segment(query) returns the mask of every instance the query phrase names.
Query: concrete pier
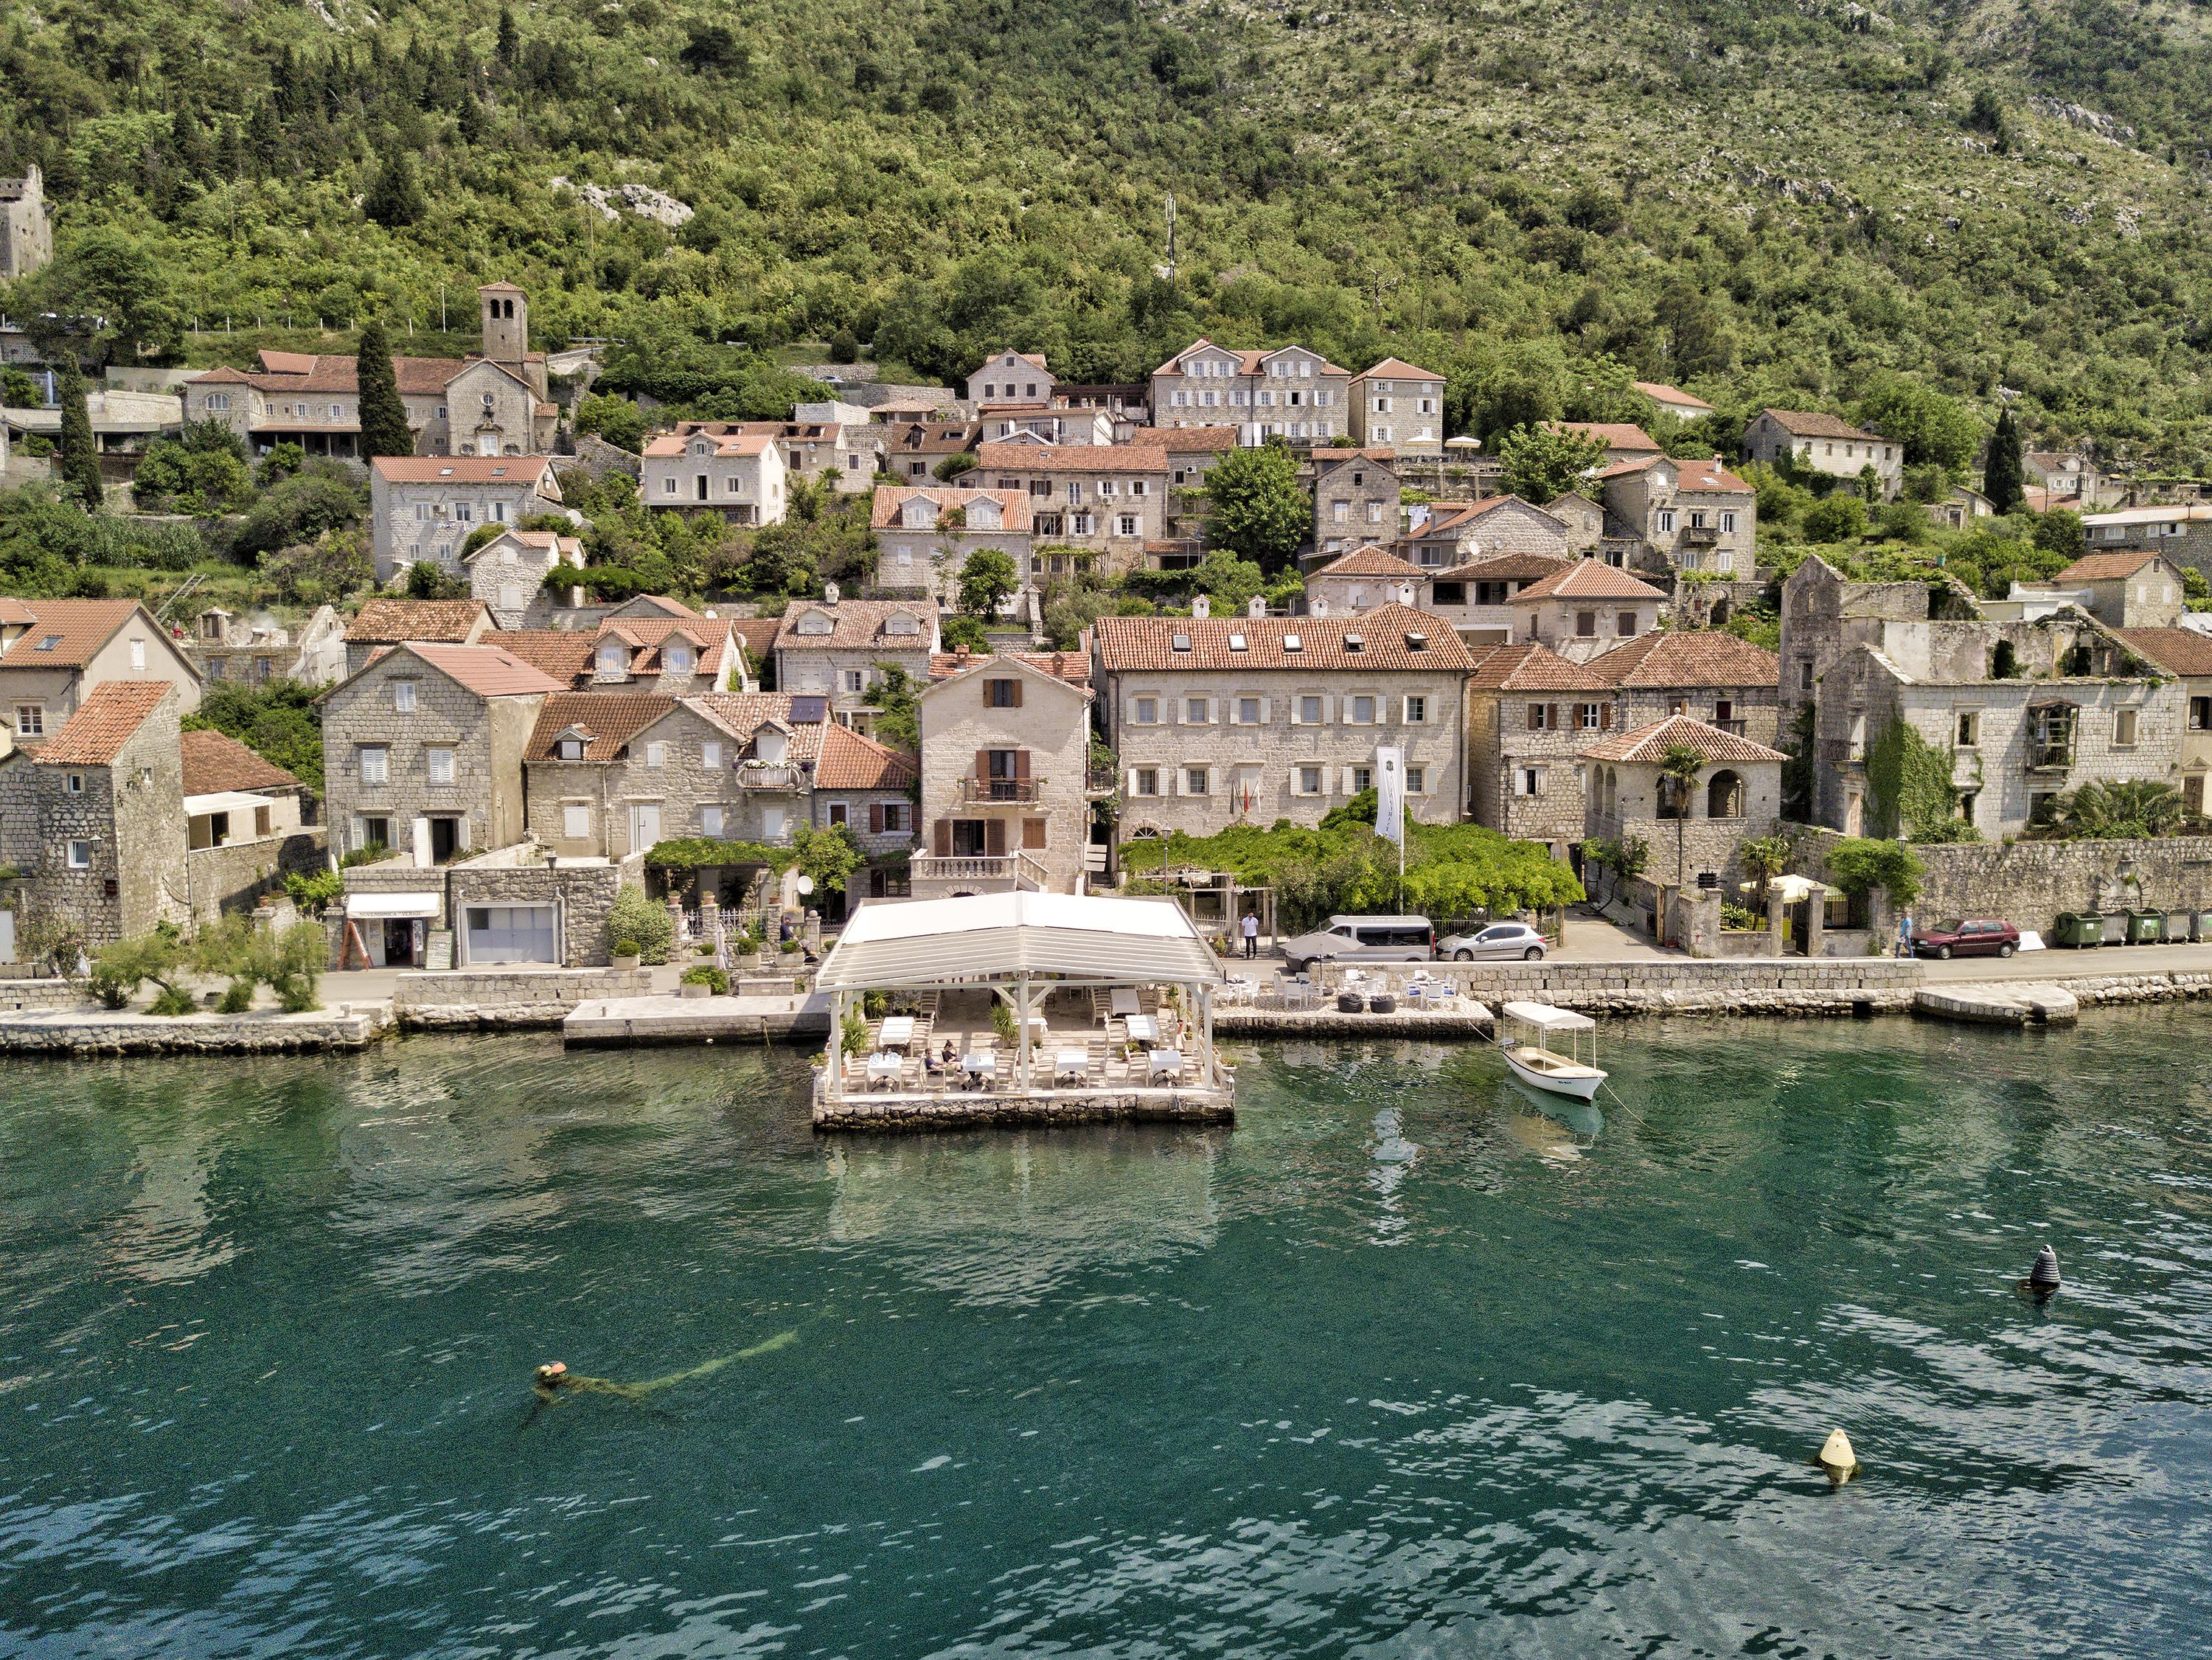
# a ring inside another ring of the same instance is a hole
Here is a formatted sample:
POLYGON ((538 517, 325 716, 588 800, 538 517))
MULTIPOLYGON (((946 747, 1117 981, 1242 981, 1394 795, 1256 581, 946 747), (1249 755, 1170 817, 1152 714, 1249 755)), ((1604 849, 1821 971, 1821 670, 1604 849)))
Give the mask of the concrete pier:
POLYGON ((2070 1025, 2078 1020, 2080 1002, 2073 994, 2056 985, 2045 983, 1982 983, 1968 982, 1926 987, 1915 994, 1914 1012, 1935 1018, 1978 1024, 2015 1025, 2070 1025))
POLYGON ((805 994, 723 996, 693 999, 664 994, 580 1002, 561 1022, 565 1047, 623 1047, 737 1041, 759 1043, 826 1037, 831 1026, 828 996, 811 993, 805 994))

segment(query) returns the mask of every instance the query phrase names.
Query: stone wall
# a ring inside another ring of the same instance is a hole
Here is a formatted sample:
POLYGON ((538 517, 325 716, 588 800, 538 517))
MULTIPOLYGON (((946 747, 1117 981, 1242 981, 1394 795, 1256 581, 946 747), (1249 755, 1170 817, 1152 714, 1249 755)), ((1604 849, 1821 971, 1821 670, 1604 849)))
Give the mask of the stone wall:
POLYGON ((135 1012, 86 1008, 59 1016, 49 1011, 0 1015, 0 1052, 86 1055, 143 1054, 210 1054, 313 1051, 364 1048, 387 1031, 388 1019, 382 1004, 343 1004, 312 1013, 285 1014, 266 1010, 234 1015, 206 1013, 169 1018, 135 1012))
POLYGON ((415 1029, 465 1026, 556 1026, 580 1003, 590 1000, 641 997, 650 993, 650 970, 633 970, 520 967, 440 973, 406 972, 399 974, 394 996, 394 1012, 401 1025, 415 1029))
POLYGON ((280 885, 286 873, 309 873, 326 867, 325 830, 313 827, 289 835, 191 851, 186 854, 185 863, 193 918, 199 922, 212 921, 227 910, 250 909, 257 896, 272 885, 280 885))
POLYGON ((76 1008, 86 1005, 88 997, 81 982, 61 979, 0 979, 0 1012, 20 1012, 30 1010, 76 1008))
MULTIPOLYGON (((1880 958, 1850 960, 1748 959, 1626 961, 1606 964, 1534 963, 1423 965, 1432 977, 1446 977, 1494 1012, 1505 1000, 1534 1000, 1595 1014, 1696 1013, 1851 1014, 1864 1007, 1877 1012, 1903 1012, 1923 982, 1922 964, 1880 958)), ((1316 984, 1332 997, 1343 965, 1322 964, 1315 975, 1316 984)), ((1364 976, 1409 977, 1413 968, 1360 964, 1364 976)))
POLYGON ((512 906, 557 903, 561 909, 563 960, 570 969, 607 963, 606 920, 618 892, 619 872, 614 864, 558 866, 502 863, 456 864, 445 873, 449 891, 447 912, 457 931, 465 929, 465 907, 471 904, 512 906))

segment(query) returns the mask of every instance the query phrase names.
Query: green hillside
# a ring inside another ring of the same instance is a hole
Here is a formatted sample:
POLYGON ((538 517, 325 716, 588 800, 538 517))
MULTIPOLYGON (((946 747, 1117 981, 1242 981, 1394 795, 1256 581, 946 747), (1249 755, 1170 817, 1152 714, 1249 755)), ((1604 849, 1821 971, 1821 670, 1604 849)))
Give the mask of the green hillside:
POLYGON ((58 201, 62 265, 5 299, 10 313, 96 305, 124 330, 196 361, 241 356, 269 331, 380 315, 422 350, 441 303, 495 273, 527 285, 542 344, 582 334, 629 338, 628 386, 678 396, 762 374, 752 355, 848 332, 921 374, 951 377, 997 344, 1043 350, 1077 378, 1133 378, 1199 331, 1239 344, 1299 337, 1355 368, 1391 351, 1449 374, 1455 417, 1482 432, 1528 415, 1612 413, 1630 375, 1681 380, 1724 406, 1856 399, 1881 370, 1904 370, 1987 408, 1998 385, 2021 389, 2030 432, 2193 470, 2212 448, 2205 394, 2212 282, 2201 135, 2212 99, 2202 8, 2087 0, 1828 3, 1826 0, 1419 0, 1319 5, 915 0, 896 8, 837 0, 366 5, 362 0, 0 0, 0 170, 40 162, 58 201), (697 210, 674 231, 629 213, 609 223, 553 179, 653 187, 697 210), (1168 194, 1179 205, 1176 280, 1162 277, 1168 194))

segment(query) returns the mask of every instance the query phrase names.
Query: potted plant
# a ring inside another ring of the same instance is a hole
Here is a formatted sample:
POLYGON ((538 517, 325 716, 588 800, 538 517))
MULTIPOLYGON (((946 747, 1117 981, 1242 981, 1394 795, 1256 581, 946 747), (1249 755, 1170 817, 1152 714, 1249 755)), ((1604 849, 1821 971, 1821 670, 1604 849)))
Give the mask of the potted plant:
POLYGON ((614 941, 611 949, 612 966, 618 970, 635 970, 641 965, 641 948, 636 940, 625 939, 614 941))
POLYGON ((698 964, 686 970, 679 980, 679 995, 688 999, 702 999, 709 996, 728 994, 729 981, 725 971, 709 964, 698 964))
POLYGON ((762 952, 763 937, 759 930, 749 929, 742 938, 738 965, 742 969, 757 971, 763 967, 762 952))

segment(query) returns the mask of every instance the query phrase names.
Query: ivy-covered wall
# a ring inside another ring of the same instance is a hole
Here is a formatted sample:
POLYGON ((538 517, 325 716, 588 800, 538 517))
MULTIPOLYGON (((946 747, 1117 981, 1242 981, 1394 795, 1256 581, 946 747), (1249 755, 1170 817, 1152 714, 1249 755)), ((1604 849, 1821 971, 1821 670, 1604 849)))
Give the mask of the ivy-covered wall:
POLYGON ((1956 752, 1929 744, 1906 721, 1892 720, 1866 746, 1868 834, 1878 838, 1894 838, 1902 831, 1916 842, 1972 839, 1956 820, 1957 792, 1952 783, 1956 752))

